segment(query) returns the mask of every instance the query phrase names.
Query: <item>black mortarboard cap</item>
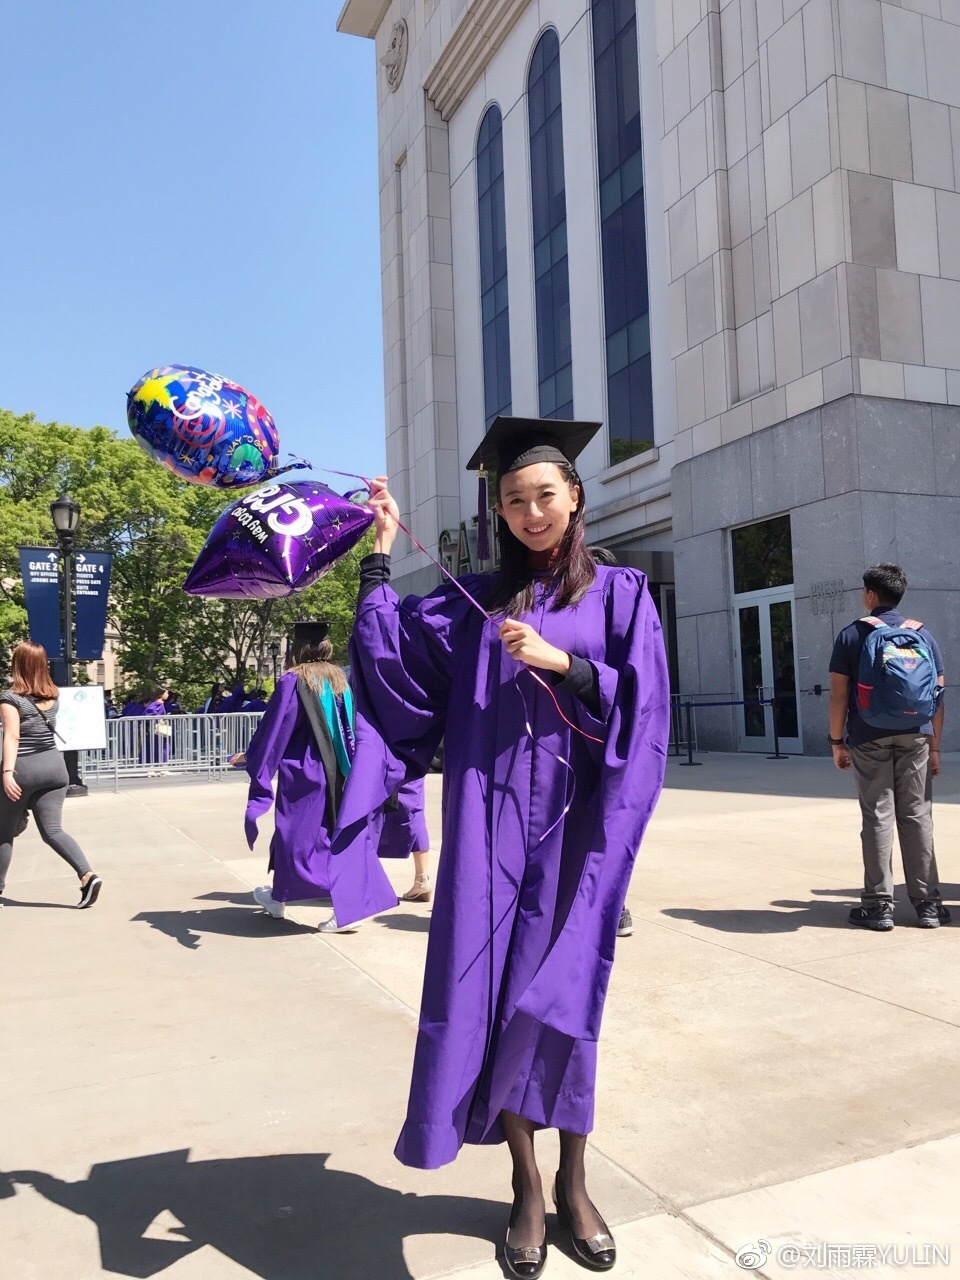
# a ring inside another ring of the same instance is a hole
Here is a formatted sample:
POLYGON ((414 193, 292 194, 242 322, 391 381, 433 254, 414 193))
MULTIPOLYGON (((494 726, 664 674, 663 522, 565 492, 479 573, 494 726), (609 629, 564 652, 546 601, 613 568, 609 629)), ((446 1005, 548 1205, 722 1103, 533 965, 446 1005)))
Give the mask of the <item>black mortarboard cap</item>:
POLYGON ((295 654, 306 647, 318 645, 326 638, 329 630, 328 623, 321 621, 299 621, 294 623, 291 646, 291 650, 295 654))
POLYGON ((497 417, 467 464, 467 470, 486 470, 501 476, 511 471, 536 462, 554 462, 565 459, 572 464, 601 427, 599 422, 580 422, 564 420, 510 417, 502 415, 497 417))
POLYGON ((488 471, 499 477, 530 464, 566 461, 575 466, 576 459, 600 428, 601 423, 537 418, 523 418, 501 415, 496 418, 467 464, 467 469, 479 471, 478 504, 478 560, 489 560, 489 539, 487 523, 487 494, 486 475, 488 471))

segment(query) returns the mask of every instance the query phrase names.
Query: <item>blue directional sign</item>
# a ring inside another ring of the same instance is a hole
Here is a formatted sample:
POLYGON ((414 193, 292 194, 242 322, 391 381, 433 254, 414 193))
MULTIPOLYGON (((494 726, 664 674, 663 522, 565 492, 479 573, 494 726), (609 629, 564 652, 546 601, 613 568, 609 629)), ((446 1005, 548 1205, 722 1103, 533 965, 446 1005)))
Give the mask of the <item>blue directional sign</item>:
POLYGON ((112 561, 112 554, 88 550, 76 550, 74 557, 74 581, 76 616, 76 658, 82 661, 98 660, 102 658, 107 617, 112 561))
POLYGON ((19 549, 30 637, 33 642, 44 646, 51 661, 63 656, 61 622, 61 604, 59 574, 59 552, 48 548, 27 548, 19 549))

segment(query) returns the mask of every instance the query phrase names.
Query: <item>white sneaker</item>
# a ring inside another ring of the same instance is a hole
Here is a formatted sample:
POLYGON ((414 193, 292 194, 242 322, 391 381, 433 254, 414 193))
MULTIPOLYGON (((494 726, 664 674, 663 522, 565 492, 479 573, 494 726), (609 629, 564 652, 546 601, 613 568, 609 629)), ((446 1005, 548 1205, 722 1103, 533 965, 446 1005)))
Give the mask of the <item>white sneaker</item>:
POLYGON ((339 934, 356 933, 360 928, 360 922, 343 926, 338 925, 335 914, 331 914, 330 918, 318 926, 318 931, 325 933, 335 933, 339 934))
POLYGON ((255 901, 262 909, 266 913, 274 918, 281 919, 285 917, 285 903, 276 901, 273 897, 270 886, 264 885, 253 889, 252 895, 255 901))

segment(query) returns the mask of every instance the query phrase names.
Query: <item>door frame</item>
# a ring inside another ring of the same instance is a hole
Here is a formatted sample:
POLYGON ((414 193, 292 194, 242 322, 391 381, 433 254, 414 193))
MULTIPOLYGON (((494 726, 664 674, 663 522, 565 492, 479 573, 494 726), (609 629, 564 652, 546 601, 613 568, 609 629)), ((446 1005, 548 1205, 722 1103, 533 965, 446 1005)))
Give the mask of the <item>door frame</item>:
MULTIPOLYGON (((789 754, 803 754, 801 714, 798 677, 796 609, 795 590, 792 585, 762 589, 733 596, 733 634, 735 677, 735 687, 740 700, 756 696, 756 690, 744 690, 740 632, 740 611, 745 608, 759 607, 761 662, 763 696, 770 696, 774 684, 773 669, 773 649, 770 624, 770 604, 790 602, 794 652, 794 679, 797 716, 797 737, 779 737, 780 751, 789 754)), ((737 732, 738 750, 747 753, 774 751, 773 708, 766 704, 762 708, 765 730, 764 736, 747 736, 744 729, 744 708, 737 708, 737 732)))

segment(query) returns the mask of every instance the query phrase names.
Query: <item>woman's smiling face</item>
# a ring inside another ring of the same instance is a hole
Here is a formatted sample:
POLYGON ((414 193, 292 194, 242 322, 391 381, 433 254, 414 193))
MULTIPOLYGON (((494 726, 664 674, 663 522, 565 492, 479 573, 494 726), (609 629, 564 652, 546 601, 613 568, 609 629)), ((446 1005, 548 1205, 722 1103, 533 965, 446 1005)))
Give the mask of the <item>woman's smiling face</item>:
POLYGON ((580 500, 580 489, 566 481, 555 463, 538 462, 507 473, 500 482, 498 512, 516 538, 531 551, 549 552, 559 545, 580 500))

